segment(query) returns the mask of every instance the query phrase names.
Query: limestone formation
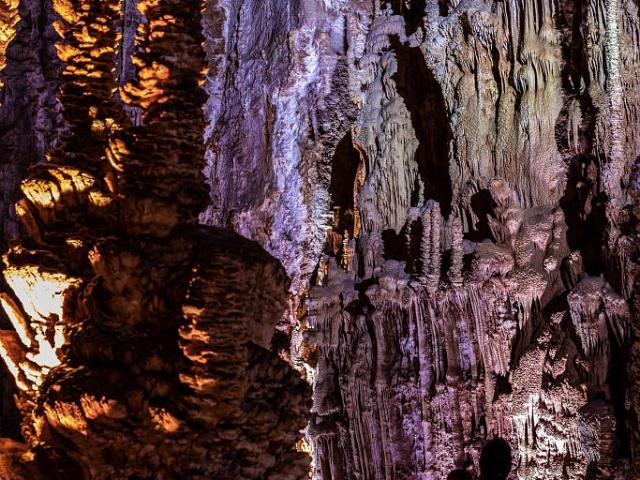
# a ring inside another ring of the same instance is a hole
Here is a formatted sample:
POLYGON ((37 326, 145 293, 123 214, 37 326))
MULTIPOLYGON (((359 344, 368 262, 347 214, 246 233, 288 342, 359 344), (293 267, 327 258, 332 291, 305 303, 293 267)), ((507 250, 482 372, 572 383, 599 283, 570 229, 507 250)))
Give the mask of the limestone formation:
POLYGON ((60 478, 149 478, 151 471, 167 478, 278 478, 332 480, 439 480, 449 478, 502 478, 528 480, 631 480, 640 477, 640 7, 637 0, 219 0, 198 2, 138 0, 26 0, 0 3, 0 64, 3 82, 0 181, 6 192, 0 199, 5 251, 0 299, 7 328, 0 335, 0 352, 15 380, 26 445, 6 440, 0 468, 31 479, 43 465, 60 478))
POLYGON ((59 17, 54 26, 60 37, 55 47, 62 66, 58 96, 66 124, 59 146, 51 150, 45 163, 33 166, 21 186, 22 196, 15 207, 25 232, 4 254, 2 307, 14 330, 0 331, 0 353, 18 388, 17 402, 22 418, 22 434, 30 448, 9 445, 3 453, 0 469, 13 472, 10 478, 134 478, 303 478, 309 470, 309 456, 297 448, 311 399, 307 384, 271 350, 271 337, 286 305, 288 278, 279 263, 254 243, 228 231, 198 226, 198 214, 206 205, 207 194, 202 169, 204 161, 202 72, 205 59, 199 3, 139 1, 142 20, 136 37, 135 78, 117 92, 116 55, 122 38, 116 25, 122 6, 120 0, 55 1, 53 5, 59 17), (141 114, 139 123, 131 120, 119 98, 141 114))
POLYGON ((639 474, 638 373, 638 181, 639 18, 637 2, 566 1, 542 2, 380 0, 373 2, 327 0, 322 2, 288 2, 284 11, 271 2, 230 2, 225 76, 236 96, 219 98, 209 118, 213 138, 224 140, 209 149, 208 175, 214 191, 204 221, 228 225, 258 241, 281 260, 292 277, 293 312, 280 327, 292 333, 288 354, 314 386, 314 404, 308 429, 317 479, 443 479, 457 467, 479 475, 482 448, 495 436, 507 441, 513 453, 510 478, 568 479, 634 478, 639 474), (237 190, 228 190, 223 178, 236 179, 237 190), (251 124, 238 120, 251 106, 251 124), (265 36, 251 35, 252 26, 269 33, 265 36), (266 172, 254 178, 243 172, 266 172))

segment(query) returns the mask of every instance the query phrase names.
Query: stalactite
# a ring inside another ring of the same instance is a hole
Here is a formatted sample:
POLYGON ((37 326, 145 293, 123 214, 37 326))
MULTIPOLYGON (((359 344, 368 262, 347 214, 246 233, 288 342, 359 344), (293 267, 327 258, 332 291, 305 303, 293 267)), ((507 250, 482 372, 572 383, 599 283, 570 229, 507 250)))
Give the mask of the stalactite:
MULTIPOLYGON (((46 145, 60 141, 46 164, 30 169, 17 209, 25 233, 3 257, 0 305, 13 329, 0 331, 0 353, 15 380, 27 446, 1 441, 0 476, 36 478, 43 463, 52 478, 189 478, 444 479, 451 473, 491 478, 497 467, 510 477, 537 480, 634 479, 640 470, 638 281, 638 180, 640 71, 639 6, 635 0, 550 1, 402 0, 300 2, 279 0, 122 0, 57 0, 60 60, 52 59, 43 36, 52 13, 34 0, 22 1, 20 24, 13 15, 0 18, 18 33, 9 47, 0 44, 6 62, 3 185, 18 185, 21 170, 46 145), (315 389, 310 413, 307 386, 272 350, 296 368, 315 389), (13 122, 11 113, 24 104, 34 120, 13 122), (284 269, 266 253, 229 230, 255 240, 281 261, 284 269), (24 45, 37 44, 32 63, 22 62, 24 45), (61 65, 59 104, 51 97, 61 65), (16 103, 23 90, 33 96, 16 103)), ((5 242, 18 230, 7 216, 5 242)), ((3 213, 13 193, 1 197, 3 213)))
POLYGON ((433 291, 438 288, 438 284, 440 280, 441 256, 441 228, 442 220, 438 203, 434 201, 428 201, 422 212, 421 220, 422 224, 422 230, 420 255, 421 263, 421 279, 430 290, 433 291))

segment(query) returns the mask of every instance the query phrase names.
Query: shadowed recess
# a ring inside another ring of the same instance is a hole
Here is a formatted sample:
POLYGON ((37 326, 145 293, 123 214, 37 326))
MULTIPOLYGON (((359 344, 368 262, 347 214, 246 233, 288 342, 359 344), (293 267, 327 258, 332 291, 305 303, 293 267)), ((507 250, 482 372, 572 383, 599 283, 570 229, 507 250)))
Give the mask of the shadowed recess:
POLYGON ((424 57, 419 47, 410 47, 400 42, 397 37, 391 36, 391 43, 398 60, 398 70, 394 77, 399 93, 411 115, 412 125, 419 143, 415 156, 421 181, 424 185, 424 200, 433 199, 439 202, 442 213, 446 217, 451 210, 452 188, 449 167, 449 151, 452 135, 444 97, 440 86, 425 62, 424 57))

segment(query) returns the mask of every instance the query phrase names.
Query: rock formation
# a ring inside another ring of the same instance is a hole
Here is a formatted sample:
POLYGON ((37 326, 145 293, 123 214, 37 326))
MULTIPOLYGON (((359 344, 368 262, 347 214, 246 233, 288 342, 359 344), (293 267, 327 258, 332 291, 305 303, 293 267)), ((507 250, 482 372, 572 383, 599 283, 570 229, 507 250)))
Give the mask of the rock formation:
POLYGON ((84 478, 89 479, 130 478, 303 478, 309 470, 309 455, 295 449, 306 421, 310 398, 307 384, 270 348, 274 327, 286 307, 288 279, 280 264, 254 243, 228 231, 198 226, 198 216, 208 198, 202 171, 204 162, 202 74, 204 59, 200 3, 140 1, 137 6, 143 18, 135 40, 135 78, 117 91, 116 56, 122 37, 115 23, 122 8, 120 0, 53 1, 58 18, 53 26, 60 36, 55 48, 62 66, 58 98, 66 124, 58 147, 50 150, 46 162, 31 167, 15 210, 25 230, 4 255, 2 307, 14 329, 0 331, 0 354, 16 382, 23 435, 30 448, 8 443, 1 462, 9 478, 84 478), (134 122, 117 99, 122 99, 139 118, 134 122))
POLYGON ((0 51, 4 78, 2 183, 8 193, 0 199, 5 242, 17 234, 16 217, 24 224, 24 236, 6 252, 2 305, 14 328, 2 334, 2 353, 16 378, 26 446, 6 440, 6 458, 35 457, 15 468, 78 468, 88 478, 148 476, 151 467, 179 478, 307 478, 307 457, 292 449, 306 423, 306 438, 297 448, 311 453, 313 479, 464 479, 466 474, 515 479, 636 479, 640 474, 640 320, 638 227, 640 218, 640 5, 634 0, 208 0, 200 7, 178 1, 136 1, 5 1, 0 51), (269 350, 272 346, 313 388, 311 408, 305 402, 305 385, 269 350), (48 150, 49 162, 31 168, 20 200, 12 193, 28 165, 39 162, 48 150), (285 269, 250 241, 239 240, 232 230, 261 244, 285 269), (53 25, 64 38, 53 53, 53 25), (38 59, 28 55, 26 45, 37 45, 38 59))
POLYGON ((457 467, 479 474, 483 446, 494 437, 505 439, 513 453, 512 478, 567 479, 634 478, 638 475, 637 344, 638 209, 637 205, 639 16, 637 2, 564 1, 534 2, 393 0, 369 2, 328 0, 321 2, 288 2, 285 10, 270 2, 227 2, 226 84, 212 83, 222 94, 211 101, 209 165, 213 196, 203 221, 227 225, 257 240, 282 261, 292 278, 293 311, 280 328, 291 333, 290 357, 314 386, 314 404, 308 431, 313 447, 316 479, 441 479, 457 467))

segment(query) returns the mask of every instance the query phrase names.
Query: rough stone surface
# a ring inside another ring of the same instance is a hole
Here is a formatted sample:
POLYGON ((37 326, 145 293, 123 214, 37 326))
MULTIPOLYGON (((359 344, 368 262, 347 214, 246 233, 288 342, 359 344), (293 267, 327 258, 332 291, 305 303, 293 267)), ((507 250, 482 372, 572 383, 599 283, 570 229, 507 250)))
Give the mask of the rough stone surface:
POLYGON ((636 478, 640 466, 637 381, 638 181, 639 18, 637 1, 550 1, 546 3, 435 0, 286 2, 286 9, 267 2, 220 2, 227 13, 223 82, 211 82, 208 168, 213 198, 202 218, 207 223, 228 225, 261 243, 282 262, 292 277, 292 311, 281 327, 291 333, 290 359, 314 385, 314 403, 308 432, 313 448, 316 479, 441 479, 456 467, 479 473, 482 447, 495 436, 507 440, 513 455, 511 478, 567 479, 636 478))
POLYGON ((92 479, 206 479, 210 478, 299 479, 308 475, 310 458, 300 445, 312 397, 307 383, 271 349, 272 336, 287 304, 289 280, 280 263, 255 243, 229 231, 197 224, 208 198, 204 175, 204 79, 205 55, 201 16, 204 5, 194 2, 140 0, 135 50, 129 61, 116 57, 122 50, 122 2, 115 0, 53 1, 55 15, 55 51, 61 67, 57 97, 64 122, 57 144, 49 148, 45 162, 30 167, 15 209, 23 231, 3 255, 1 305, 11 329, 0 330, 0 354, 16 385, 23 437, 29 447, 6 442, 0 456, 0 475, 12 470, 9 478, 92 479), (130 81, 120 81, 123 74, 136 67, 130 81))
MULTIPOLYGON (((443 479, 456 468, 492 479, 488 466, 499 464, 501 440, 510 450, 510 479, 634 479, 640 475, 640 349, 638 227, 640 219, 640 17, 638 0, 389 0, 207 0, 201 17, 207 64, 206 98, 182 97, 176 105, 157 84, 165 73, 189 68, 189 63, 158 63, 134 52, 133 32, 141 22, 143 33, 154 28, 130 1, 120 2, 115 68, 108 82, 122 87, 97 120, 115 119, 120 130, 108 134, 109 166, 98 174, 84 163, 37 169, 25 184, 26 201, 37 206, 38 218, 25 226, 37 243, 41 223, 72 222, 43 195, 42 181, 71 182, 83 198, 65 197, 65 202, 90 202, 91 229, 104 224, 119 238, 99 240, 84 230, 68 241, 63 262, 23 244, 9 251, 3 291, 19 291, 46 277, 50 290, 0 297, 15 331, 2 334, 3 354, 22 388, 41 381, 41 371, 20 370, 20 364, 45 365, 58 350, 51 315, 67 304, 63 286, 108 303, 106 344, 120 318, 131 332, 147 328, 148 314, 166 308, 151 292, 180 278, 187 263, 199 279, 223 270, 257 287, 235 292, 233 280, 193 282, 188 293, 199 300, 257 292, 249 305, 281 303, 260 309, 273 315, 263 327, 251 316, 229 328, 188 302, 178 336, 183 355, 205 370, 228 367, 243 383, 202 384, 203 370, 178 367, 179 383, 203 394, 187 397, 188 411, 200 411, 207 394, 223 396, 226 418, 234 418, 245 398, 256 402, 244 419, 255 437, 257 465, 271 465, 277 443, 267 437, 277 416, 267 406, 290 391, 270 382, 265 398, 248 384, 288 373, 283 365, 264 358, 275 319, 284 310, 274 344, 314 389, 304 449, 312 452, 314 479, 443 479), (291 280, 287 297, 270 283, 284 274, 255 272, 230 233, 207 234, 194 224, 197 215, 202 223, 235 231, 257 242, 281 262, 291 280), (218 333, 208 343, 225 342, 225 355, 202 359, 202 332, 210 327, 218 333), (163 248, 151 248, 152 241, 128 241, 143 233, 164 239, 163 248), (203 154, 210 193, 201 188, 202 176, 195 166, 203 154), (51 345, 25 355, 22 345, 41 345, 44 337, 51 345), (159 264, 149 279, 139 272, 148 264, 159 264), (205 123, 193 115, 205 99, 205 123), (216 242, 230 249, 206 257, 216 242), (104 280, 87 284, 87 271, 104 280), (252 347, 242 350, 241 338, 250 338, 252 347), (157 184, 158 166, 166 179, 157 184), (159 163, 145 163, 147 153, 159 163)), ((0 202, 5 239, 18 231, 10 207, 27 165, 37 162, 67 129, 55 99, 57 62, 50 27, 53 11, 46 2, 24 0, 19 8, 21 23, 14 23, 15 2, 0 2, 6 13, 0 35, 0 60, 5 57, 1 140, 9 146, 1 160, 3 196, 0 202)), ((274 478, 306 478, 303 461, 293 453, 270 471, 274 478)), ((220 478, 268 478, 250 465, 232 466, 215 462, 220 478)), ((100 349, 79 337, 72 369, 87 364, 100 349)), ((85 148, 103 151, 104 135, 81 137, 85 148)), ((167 43, 190 59, 189 47, 173 36, 167 43)), ((296 436, 293 419, 282 424, 287 444, 296 436)), ((291 411, 299 422, 305 403, 296 395, 291 411)), ((163 333, 154 334, 149 348, 163 348, 163 333)))

